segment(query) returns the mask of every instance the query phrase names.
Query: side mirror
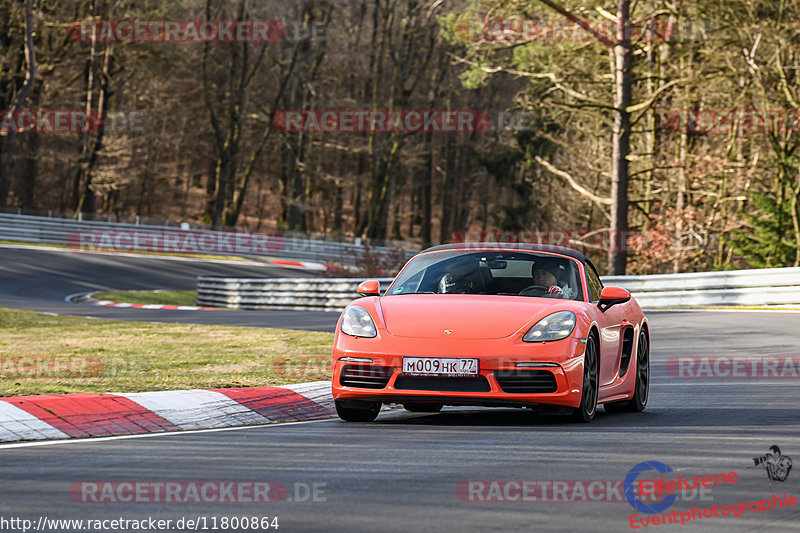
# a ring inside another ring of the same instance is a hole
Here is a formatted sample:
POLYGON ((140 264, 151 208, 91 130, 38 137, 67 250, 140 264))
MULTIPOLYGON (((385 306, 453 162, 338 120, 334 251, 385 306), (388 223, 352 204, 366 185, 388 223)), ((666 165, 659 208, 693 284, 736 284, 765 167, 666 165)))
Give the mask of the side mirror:
POLYGON ((364 297, 371 296, 380 296, 380 282, 377 280, 368 280, 364 281, 357 286, 356 291, 359 295, 364 297))
POLYGON ((604 287, 602 290, 600 300, 598 306, 602 312, 604 312, 614 305, 628 302, 631 298, 630 292, 623 288, 617 287, 604 287))

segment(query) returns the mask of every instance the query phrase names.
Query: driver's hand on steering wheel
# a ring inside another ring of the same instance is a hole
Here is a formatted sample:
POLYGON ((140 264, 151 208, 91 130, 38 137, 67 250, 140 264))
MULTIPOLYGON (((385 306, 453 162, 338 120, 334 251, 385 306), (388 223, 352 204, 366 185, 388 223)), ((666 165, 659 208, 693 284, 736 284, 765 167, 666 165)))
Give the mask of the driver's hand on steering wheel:
POLYGON ((547 290, 547 294, 550 295, 559 297, 563 297, 564 296, 564 292, 560 287, 553 285, 554 286, 550 286, 547 290))

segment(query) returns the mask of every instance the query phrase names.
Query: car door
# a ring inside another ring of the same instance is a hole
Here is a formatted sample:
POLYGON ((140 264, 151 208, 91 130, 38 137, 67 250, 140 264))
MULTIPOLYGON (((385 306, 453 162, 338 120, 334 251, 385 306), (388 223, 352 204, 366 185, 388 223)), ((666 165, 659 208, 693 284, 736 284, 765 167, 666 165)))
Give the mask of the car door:
MULTIPOLYGON (((600 335, 600 355, 599 378, 600 387, 611 384, 617 376, 619 369, 621 354, 622 337, 621 332, 626 320, 628 304, 618 304, 608 309, 603 313, 598 308, 596 313, 600 335)), ((595 307, 599 301, 603 285, 593 265, 587 260, 584 266, 586 274, 590 300, 595 307)))

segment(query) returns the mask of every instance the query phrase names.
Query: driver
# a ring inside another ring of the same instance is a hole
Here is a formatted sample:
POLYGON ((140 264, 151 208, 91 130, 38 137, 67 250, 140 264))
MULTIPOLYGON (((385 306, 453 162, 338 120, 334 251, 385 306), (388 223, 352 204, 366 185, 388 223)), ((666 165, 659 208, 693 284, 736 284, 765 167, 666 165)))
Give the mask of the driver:
POLYGON ((558 286, 558 281, 555 275, 550 272, 550 271, 540 267, 538 268, 533 268, 533 284, 547 287, 547 294, 559 298, 563 298, 565 294, 562 288, 558 286))
POLYGON ((445 293, 478 294, 478 289, 475 279, 479 279, 478 263, 477 259, 471 256, 462 257, 456 258, 447 265, 447 272, 440 279, 438 286, 438 293, 445 293))

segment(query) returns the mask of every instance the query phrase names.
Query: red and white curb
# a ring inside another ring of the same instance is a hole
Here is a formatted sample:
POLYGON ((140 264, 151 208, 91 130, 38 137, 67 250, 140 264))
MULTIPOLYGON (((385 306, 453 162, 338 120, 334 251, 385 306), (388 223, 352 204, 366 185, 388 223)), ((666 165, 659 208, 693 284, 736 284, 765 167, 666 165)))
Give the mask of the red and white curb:
POLYGON ((317 419, 331 417, 335 412, 329 380, 287 386, 226 389, 167 391, 135 393, 89 393, 16 397, 0 399, 0 442, 8 442, 95 437, 220 428, 280 422, 317 419))
POLYGON ((108 307, 142 309, 169 310, 194 311, 219 310, 218 308, 210 307, 187 306, 152 304, 137 304, 121 302, 115 302, 108 300, 98 300, 92 297, 93 292, 88 294, 84 294, 68 296, 65 300, 69 303, 84 303, 94 305, 108 307))
POLYGON ((273 259, 269 259, 267 262, 274 265, 283 267, 314 271, 340 270, 343 268, 338 265, 301 261, 296 261, 273 259))

